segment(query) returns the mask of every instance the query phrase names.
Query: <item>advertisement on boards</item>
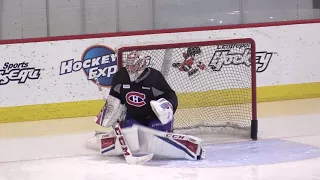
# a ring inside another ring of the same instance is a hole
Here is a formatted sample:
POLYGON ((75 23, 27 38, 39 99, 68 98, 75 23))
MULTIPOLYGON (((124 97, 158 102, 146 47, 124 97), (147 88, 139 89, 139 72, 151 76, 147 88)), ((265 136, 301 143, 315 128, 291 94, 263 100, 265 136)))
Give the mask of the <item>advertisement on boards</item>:
POLYGON ((12 82, 17 82, 18 84, 22 84, 26 83, 26 81, 39 79, 42 70, 32 66, 31 63, 23 61, 24 62, 13 63, 9 62, 5 62, 2 66, 0 70, 0 86, 5 85, 12 82))
POLYGON ((75 59, 71 57, 71 59, 62 61, 60 65, 60 70, 59 75, 67 75, 78 71, 82 71, 87 78, 89 80, 94 82, 98 81, 101 86, 107 86, 105 87, 111 86, 111 83, 113 76, 116 72, 118 68, 117 61, 115 54, 115 51, 111 48, 107 46, 101 45, 95 45, 89 47, 83 52, 80 60, 75 59))

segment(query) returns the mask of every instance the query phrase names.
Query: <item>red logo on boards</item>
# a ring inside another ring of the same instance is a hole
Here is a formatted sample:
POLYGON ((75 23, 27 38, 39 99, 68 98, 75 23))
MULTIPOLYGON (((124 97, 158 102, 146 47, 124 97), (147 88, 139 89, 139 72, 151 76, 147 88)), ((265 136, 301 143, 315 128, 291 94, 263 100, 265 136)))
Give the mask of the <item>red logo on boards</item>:
POLYGON ((147 103, 143 100, 145 100, 145 94, 133 91, 132 92, 128 92, 126 95, 126 100, 128 104, 133 106, 140 107, 144 106, 147 103))

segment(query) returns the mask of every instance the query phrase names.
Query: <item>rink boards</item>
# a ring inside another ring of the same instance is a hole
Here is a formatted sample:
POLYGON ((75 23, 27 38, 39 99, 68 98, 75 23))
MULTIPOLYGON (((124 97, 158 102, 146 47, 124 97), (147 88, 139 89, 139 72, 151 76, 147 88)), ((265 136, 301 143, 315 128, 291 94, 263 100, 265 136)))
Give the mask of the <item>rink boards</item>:
MULTIPOLYGON (((129 44, 162 43, 193 41, 203 41, 225 39, 246 38, 250 37, 255 41, 257 54, 257 92, 258 102, 303 98, 320 97, 320 72, 317 60, 317 52, 320 39, 318 35, 320 28, 320 22, 315 23, 297 24, 278 26, 255 27, 220 29, 214 29, 202 28, 186 30, 173 30, 166 32, 152 32, 107 34, 91 36, 81 36, 40 39, 34 39, 22 41, 0 41, 0 51, 4 53, 0 58, 1 72, 0 115, 0 122, 6 122, 48 119, 96 115, 104 103, 101 99, 103 95, 91 80, 95 72, 101 74, 100 79, 105 87, 105 94, 108 94, 110 81, 117 65, 114 57, 115 49, 129 44), (100 56, 100 61, 94 59, 100 56)), ((192 99, 204 95, 211 97, 218 92, 213 90, 201 92, 184 92, 182 87, 177 92, 180 97, 188 97, 180 103, 180 108, 197 107, 204 104, 204 102, 192 99)), ((232 94, 233 89, 218 89, 221 99, 210 99, 205 101, 210 105, 223 105, 223 97, 229 97, 228 104, 240 103, 232 94)))

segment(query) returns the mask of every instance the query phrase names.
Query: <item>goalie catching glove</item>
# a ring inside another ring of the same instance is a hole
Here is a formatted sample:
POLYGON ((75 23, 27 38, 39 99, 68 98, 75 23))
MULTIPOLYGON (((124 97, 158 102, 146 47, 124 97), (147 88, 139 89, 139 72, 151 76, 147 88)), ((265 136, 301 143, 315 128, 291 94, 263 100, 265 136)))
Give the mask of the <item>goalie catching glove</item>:
POLYGON ((124 118, 126 114, 126 107, 122 104, 121 103, 119 99, 111 95, 109 95, 106 99, 106 103, 101 110, 97 116, 95 120, 95 122, 101 126, 106 127, 112 127, 118 121, 122 121, 124 118))
POLYGON ((163 98, 159 98, 161 99, 155 100, 150 101, 150 106, 151 104, 152 109, 158 118, 161 122, 162 124, 166 124, 173 120, 173 108, 171 103, 165 99, 163 98))

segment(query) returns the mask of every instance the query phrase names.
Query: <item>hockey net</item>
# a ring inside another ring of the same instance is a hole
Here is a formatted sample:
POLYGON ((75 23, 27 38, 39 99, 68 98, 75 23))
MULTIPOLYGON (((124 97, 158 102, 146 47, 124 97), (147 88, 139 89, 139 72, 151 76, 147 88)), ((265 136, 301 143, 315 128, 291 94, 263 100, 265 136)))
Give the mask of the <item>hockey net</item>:
POLYGON ((223 40, 200 42, 190 42, 163 44, 154 44, 122 47, 118 49, 117 53, 119 66, 125 65, 127 55, 134 50, 138 51, 148 56, 149 62, 149 66, 158 70, 164 75, 172 89, 176 91, 179 103, 178 108, 175 114, 174 127, 174 132, 188 133, 211 132, 238 134, 250 137, 253 139, 257 139, 257 121, 256 98, 255 43, 252 39, 232 39, 228 40, 223 40))

